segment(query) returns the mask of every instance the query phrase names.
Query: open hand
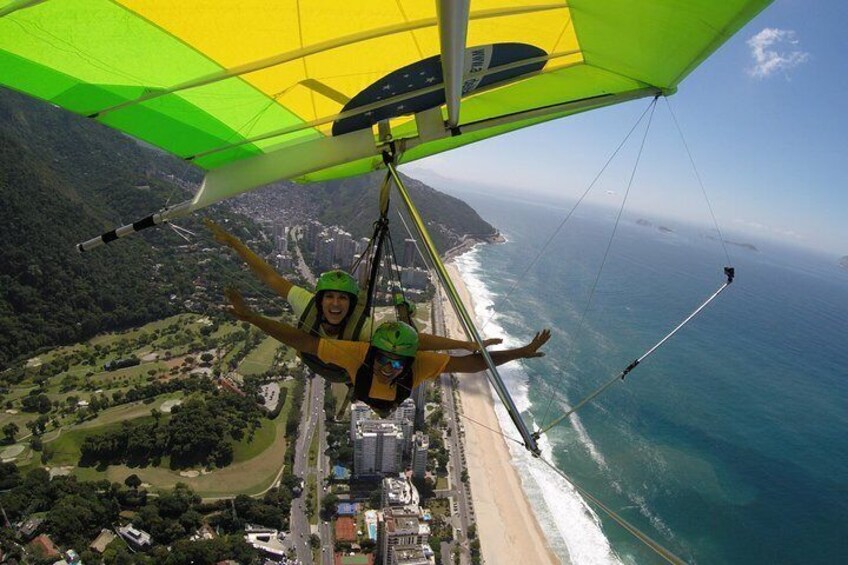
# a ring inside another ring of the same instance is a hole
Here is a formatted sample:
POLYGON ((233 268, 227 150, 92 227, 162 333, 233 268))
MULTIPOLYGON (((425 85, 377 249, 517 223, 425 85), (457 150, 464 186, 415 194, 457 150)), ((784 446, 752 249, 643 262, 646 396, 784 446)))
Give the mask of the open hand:
POLYGON ((545 356, 545 352, 540 352, 537 350, 541 347, 550 339, 551 335, 550 329, 545 329, 540 332, 538 332, 530 343, 522 348, 522 358, 532 358, 545 356))
POLYGON ((248 320, 253 313, 253 311, 248 307, 239 291, 232 287, 230 287, 225 290, 225 294, 231 305, 231 306, 228 310, 229 313, 237 318, 244 320, 248 320))
POLYGON ((204 218, 203 221, 204 225, 211 231, 215 240, 219 243, 233 247, 239 240, 209 218, 204 218))

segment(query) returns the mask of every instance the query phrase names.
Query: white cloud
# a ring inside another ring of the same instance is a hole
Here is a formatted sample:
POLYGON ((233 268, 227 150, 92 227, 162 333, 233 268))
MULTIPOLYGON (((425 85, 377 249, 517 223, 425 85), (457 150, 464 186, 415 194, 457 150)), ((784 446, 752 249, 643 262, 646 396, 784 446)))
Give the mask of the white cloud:
POLYGON ((751 77, 765 78, 779 71, 788 71, 804 63, 809 60, 810 54, 799 49, 799 42, 794 31, 774 28, 766 28, 747 41, 756 65, 748 70, 751 77))

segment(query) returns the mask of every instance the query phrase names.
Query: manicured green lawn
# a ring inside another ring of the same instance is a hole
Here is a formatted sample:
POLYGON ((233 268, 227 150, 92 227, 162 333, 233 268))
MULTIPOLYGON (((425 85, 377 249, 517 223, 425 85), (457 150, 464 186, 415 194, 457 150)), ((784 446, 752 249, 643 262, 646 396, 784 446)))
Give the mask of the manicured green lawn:
MULTIPOLYGON (((53 453, 50 462, 51 466, 78 465, 81 453, 81 446, 86 437, 114 430, 120 429, 121 425, 120 421, 99 425, 96 420, 89 423, 94 425, 67 430, 63 430, 57 439, 47 444, 53 453)), ((132 423, 136 424, 152 422, 154 420, 149 414, 145 417, 135 418, 132 423)))
MULTIPOLYGON (((167 458, 157 467, 132 467, 113 465, 105 469, 78 467, 81 446, 87 436, 115 429, 127 420, 136 423, 151 422, 151 409, 161 409, 163 402, 183 398, 182 391, 159 396, 151 403, 138 402, 104 409, 92 420, 77 425, 75 412, 61 417, 54 411, 47 416, 59 420, 61 429, 53 429, 51 424, 43 439, 51 458, 47 464, 52 467, 68 466, 74 475, 83 480, 106 480, 122 482, 129 474, 138 474, 153 490, 171 488, 178 482, 185 482, 200 495, 208 498, 241 494, 259 494, 272 485, 280 473, 286 451, 285 424, 290 411, 300 407, 292 407, 292 395, 287 393, 284 407, 273 421, 264 419, 249 443, 246 438, 234 444, 234 461, 223 469, 170 470, 167 458)), ((183 314, 122 333, 98 336, 87 343, 55 349, 40 356, 42 363, 60 357, 67 357, 69 362, 87 359, 50 378, 45 385, 45 394, 65 407, 67 397, 74 396, 87 401, 97 389, 110 398, 117 390, 126 390, 137 384, 146 384, 151 378, 147 371, 167 374, 171 365, 183 359, 152 361, 114 371, 103 371, 105 361, 132 355, 141 356, 150 351, 165 353, 164 340, 171 343, 167 350, 176 358, 186 354, 199 359, 203 351, 222 345, 227 335, 242 331, 239 323, 219 322, 218 328, 212 335, 204 337, 199 332, 209 324, 196 314, 183 314), (178 328, 175 333, 167 333, 144 345, 137 342, 142 332, 167 331, 173 327, 178 328), (70 374, 78 377, 75 389, 62 392, 62 381, 70 374), (99 344, 99 352, 92 360, 93 344, 99 344)), ((21 385, 14 385, 5 399, 14 401, 18 414, 0 413, 0 427, 14 421, 19 427, 18 437, 30 433, 24 424, 39 415, 20 411, 20 399, 36 388, 28 377, 21 385)), ((247 374, 264 372, 272 363, 280 343, 266 337, 242 363, 242 368, 247 374)), ((22 469, 40 466, 38 452, 31 457, 29 446, 16 460, 22 469)), ((296 381, 280 382, 282 388, 292 389, 296 381)), ((286 358, 291 359, 294 353, 287 351, 286 358)), ((164 421, 170 416, 163 413, 164 421)), ((236 347, 244 346, 243 340, 236 347)))
POLYGON ((281 346, 280 342, 271 337, 267 337, 242 360, 238 367, 238 372, 243 375, 252 375, 261 374, 271 369, 277 349, 281 346))
POLYGON ((285 422, 283 411, 273 420, 263 419, 261 427, 254 433, 253 441, 248 443, 246 438, 240 442, 234 444, 233 462, 239 462, 246 461, 258 455, 270 446, 274 441, 277 435, 280 421, 285 422))

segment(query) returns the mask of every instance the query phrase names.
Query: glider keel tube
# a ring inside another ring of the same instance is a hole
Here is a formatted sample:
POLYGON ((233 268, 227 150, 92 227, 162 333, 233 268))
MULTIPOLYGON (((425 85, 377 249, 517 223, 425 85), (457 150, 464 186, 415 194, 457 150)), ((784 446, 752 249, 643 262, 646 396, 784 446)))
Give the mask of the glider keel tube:
POLYGON ((387 166, 394 180, 403 201, 430 258, 454 308, 467 334, 481 346, 480 351, 489 369, 487 374, 496 391, 522 438, 527 449, 536 456, 541 455, 536 439, 529 431, 497 370, 496 366, 487 351, 482 345, 482 339, 472 319, 460 298, 453 284, 418 211, 411 199, 393 163, 388 163, 387 166))
POLYGON ((171 207, 166 208, 131 224, 127 224, 81 243, 77 244, 76 248, 80 253, 89 251, 116 240, 150 227, 172 220, 186 216, 191 213, 194 209, 190 200, 171 207))

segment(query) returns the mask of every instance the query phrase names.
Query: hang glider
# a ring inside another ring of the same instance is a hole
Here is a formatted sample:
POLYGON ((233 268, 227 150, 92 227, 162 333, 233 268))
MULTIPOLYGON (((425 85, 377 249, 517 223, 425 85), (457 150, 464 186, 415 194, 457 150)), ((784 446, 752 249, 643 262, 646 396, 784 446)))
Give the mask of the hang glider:
MULTIPOLYGON (((0 0, 0 83, 117 129, 204 168, 205 179, 194 198, 79 245, 81 252, 163 221, 180 217, 234 195, 282 179, 310 182, 344 177, 388 167, 452 299, 456 293, 396 172, 397 165, 538 123, 639 98, 673 94, 679 83, 716 49, 769 4, 769 0, 693 0, 688 2, 613 0, 530 1, 518 0, 375 0, 302 2, 295 0, 196 1, 104 0, 0 0)), ((492 365, 494 383, 530 449, 539 452, 492 365)), ((470 336, 480 338, 461 302, 455 304, 470 336)))
POLYGON ((385 166, 381 154, 393 141, 399 164, 555 118, 642 97, 673 93, 683 78, 770 2, 763 0, 702 0, 678 3, 661 0, 580 0, 552 2, 509 0, 442 1, 382 0, 299 2, 288 0, 151 2, 147 0, 0 0, 0 83, 110 126, 205 168, 206 180, 187 208, 195 210, 269 182, 287 178, 307 182, 360 174, 385 166))

